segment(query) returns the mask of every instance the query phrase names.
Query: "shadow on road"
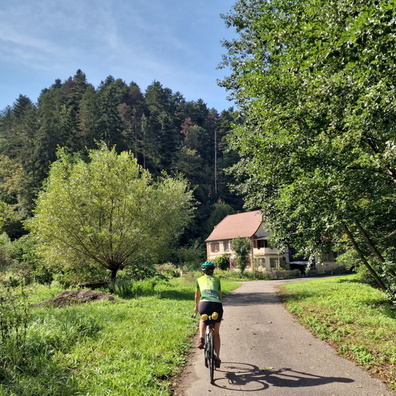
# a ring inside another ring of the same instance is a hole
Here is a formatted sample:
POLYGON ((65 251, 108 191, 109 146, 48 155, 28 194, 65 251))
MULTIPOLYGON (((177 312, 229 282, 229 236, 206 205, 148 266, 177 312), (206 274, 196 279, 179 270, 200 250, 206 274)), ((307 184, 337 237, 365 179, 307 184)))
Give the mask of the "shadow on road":
POLYGON ((215 386, 226 389, 244 392, 252 392, 267 389, 271 385, 277 387, 285 387, 289 388, 298 387, 309 387, 318 386, 330 383, 350 383, 355 381, 351 379, 343 377, 328 377, 297 371, 290 368, 283 368, 276 370, 271 368, 261 369, 254 365, 242 363, 223 362, 221 370, 216 370, 216 374, 215 386))

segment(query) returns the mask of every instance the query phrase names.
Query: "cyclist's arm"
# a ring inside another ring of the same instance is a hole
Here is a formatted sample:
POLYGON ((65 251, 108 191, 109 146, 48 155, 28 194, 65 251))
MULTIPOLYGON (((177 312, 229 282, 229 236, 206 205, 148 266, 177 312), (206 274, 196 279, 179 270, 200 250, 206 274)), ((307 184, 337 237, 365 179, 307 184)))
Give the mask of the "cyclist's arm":
POLYGON ((198 305, 200 300, 201 294, 199 289, 195 291, 195 307, 194 311, 197 312, 198 310, 198 305))

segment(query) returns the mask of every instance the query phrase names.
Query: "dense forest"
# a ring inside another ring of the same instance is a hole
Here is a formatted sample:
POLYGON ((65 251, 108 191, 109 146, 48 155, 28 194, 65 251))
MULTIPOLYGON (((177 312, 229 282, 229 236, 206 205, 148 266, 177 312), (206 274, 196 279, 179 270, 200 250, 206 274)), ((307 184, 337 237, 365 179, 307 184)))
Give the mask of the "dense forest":
MULTIPOLYGON (((184 175, 194 192, 196 210, 194 220, 181 237, 179 253, 174 252, 172 258, 175 262, 186 260, 182 256, 196 256, 203 259, 205 254, 204 241, 215 224, 226 214, 242 209, 242 200, 230 191, 231 176, 225 170, 238 161, 237 153, 227 150, 226 137, 232 123, 237 122, 235 113, 232 108, 221 112, 208 108, 203 100, 186 101, 182 94, 163 87, 160 82, 155 81, 143 92, 135 82, 127 83, 109 76, 96 88, 87 81, 87 76, 79 69, 75 75, 64 81, 58 80, 50 87, 42 90, 36 104, 27 97, 20 95, 13 104, 1 111, 0 118, 0 213, 3 237, 12 242, 20 238, 27 233, 23 225, 25 220, 32 216, 36 197, 47 177, 50 165, 57 159, 57 151, 60 147, 69 152, 87 156, 88 151, 104 143, 109 147, 114 147, 117 152, 130 151, 141 166, 155 176, 165 172, 171 175, 184 175)), ((6 254, 2 254, 3 268, 6 254)))

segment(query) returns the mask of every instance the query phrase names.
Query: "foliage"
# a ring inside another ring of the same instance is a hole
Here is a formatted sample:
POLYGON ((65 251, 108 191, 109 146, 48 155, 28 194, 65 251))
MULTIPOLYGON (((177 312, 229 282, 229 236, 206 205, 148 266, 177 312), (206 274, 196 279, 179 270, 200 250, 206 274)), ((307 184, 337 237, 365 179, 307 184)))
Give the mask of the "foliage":
POLYGON ((14 264, 13 255, 14 251, 14 247, 10 239, 6 233, 5 232, 1 234, 0 235, 0 270, 3 271, 7 270, 10 267, 14 264))
POLYGON ((213 205, 210 216, 207 223, 207 234, 209 235, 217 224, 219 224, 227 215, 234 214, 235 212, 232 207, 232 206, 221 201, 218 201, 213 205))
POLYGON ((228 254, 224 254, 221 256, 217 257, 212 260, 217 266, 219 268, 222 270, 226 270, 230 268, 230 255, 228 254))
POLYGON ((241 272, 243 274, 249 262, 249 258, 251 247, 251 242, 249 238, 245 238, 239 237, 232 240, 232 248, 234 251, 236 256, 235 259, 236 265, 237 267, 241 272))
POLYGON ((156 266, 156 270, 158 273, 166 278, 176 278, 182 276, 182 270, 174 264, 169 262, 156 266))
POLYGON ((384 293, 370 286, 361 283, 356 280, 356 276, 349 276, 306 282, 300 282, 281 286, 281 293, 287 307, 308 329, 321 338, 328 341, 337 348, 338 353, 364 367, 377 377, 378 376, 392 388, 396 390, 394 371, 396 360, 396 350, 393 345, 394 334, 396 330, 396 312, 393 304, 389 303, 384 293))
POLYGON ((11 270, 23 279, 23 284, 29 284, 33 282, 37 282, 43 284, 51 284, 54 278, 55 274, 53 270, 42 262, 37 252, 37 245, 34 239, 28 234, 14 241, 13 242, 13 252, 12 256, 15 262, 11 270))
POLYGON ((239 189, 246 197, 246 206, 262 209, 277 246, 293 246, 305 255, 312 255, 326 249, 335 249, 335 242, 342 241, 341 252, 353 248, 359 256, 359 262, 365 266, 380 288, 392 291, 396 282, 396 274, 389 263, 396 262, 395 243, 396 176, 394 163, 396 105, 395 70, 394 2, 361 1, 305 0, 300 1, 276 0, 268 2, 259 0, 239 0, 224 18, 228 26, 236 29, 238 37, 224 44, 228 52, 224 64, 231 67, 231 73, 221 84, 228 89, 240 108, 245 122, 235 128, 229 140, 230 147, 239 152, 241 159, 232 171, 240 178, 239 189), (386 276, 380 267, 389 268, 386 276), (371 258, 375 259, 376 265, 371 266, 371 258))
POLYGON ((175 260, 178 264, 178 265, 182 267, 187 268, 187 270, 193 271, 197 269, 201 263, 205 261, 205 255, 206 251, 205 248, 204 243, 197 239, 194 243, 190 245, 186 245, 178 247, 174 252, 175 260))
POLYGON ((33 236, 38 240, 40 252, 46 263, 56 266, 64 272, 76 274, 76 279, 70 278, 74 282, 84 280, 84 272, 87 279, 92 279, 98 266, 111 271, 111 279, 115 280, 117 272, 127 267, 142 268, 156 262, 167 254, 168 250, 190 220, 192 213, 192 196, 185 181, 180 178, 171 178, 164 175, 156 181, 147 171, 138 166, 132 154, 124 152, 118 155, 115 151, 103 147, 99 150, 91 150, 89 163, 60 151, 58 161, 53 163, 45 189, 39 195, 33 218, 28 224, 33 236))

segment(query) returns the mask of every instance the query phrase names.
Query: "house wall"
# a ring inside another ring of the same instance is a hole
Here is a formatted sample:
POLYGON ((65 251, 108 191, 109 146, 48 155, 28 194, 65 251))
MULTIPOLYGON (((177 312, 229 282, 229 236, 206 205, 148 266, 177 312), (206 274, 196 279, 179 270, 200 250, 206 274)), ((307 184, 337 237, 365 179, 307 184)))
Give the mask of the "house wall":
POLYGON ((270 233, 264 229, 264 225, 262 224, 259 228, 255 234, 256 237, 261 238, 265 237, 269 237, 270 233))
POLYGON ((209 261, 221 256, 225 254, 234 254, 234 253, 231 248, 231 240, 225 240, 223 241, 216 241, 208 242, 206 243, 207 255, 207 260, 209 261), (212 251, 212 245, 214 244, 218 244, 218 250, 216 251, 212 251))
POLYGON ((337 262, 322 262, 315 265, 318 275, 319 274, 328 273, 337 268, 338 268, 337 262))
POLYGON ((283 267, 284 269, 287 265, 287 256, 281 253, 279 249, 275 247, 266 247, 264 248, 254 248, 252 251, 253 255, 252 268, 255 269, 260 269, 265 268, 267 272, 272 272, 276 270, 276 268, 283 267))

